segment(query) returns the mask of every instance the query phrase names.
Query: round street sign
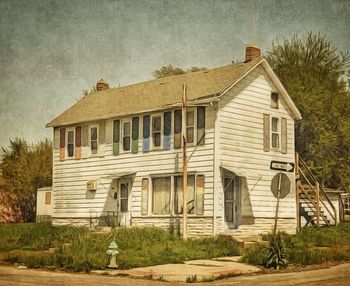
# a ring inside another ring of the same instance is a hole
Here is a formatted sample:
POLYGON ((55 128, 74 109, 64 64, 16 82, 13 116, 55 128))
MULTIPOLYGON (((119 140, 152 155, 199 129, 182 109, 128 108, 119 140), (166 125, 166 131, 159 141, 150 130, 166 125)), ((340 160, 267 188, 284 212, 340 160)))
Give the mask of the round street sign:
POLYGON ((275 197, 278 198, 278 192, 279 194, 279 198, 283 198, 287 196, 290 191, 290 186, 291 184, 289 179, 288 176, 283 173, 277 173, 273 178, 271 182, 271 190, 275 197))

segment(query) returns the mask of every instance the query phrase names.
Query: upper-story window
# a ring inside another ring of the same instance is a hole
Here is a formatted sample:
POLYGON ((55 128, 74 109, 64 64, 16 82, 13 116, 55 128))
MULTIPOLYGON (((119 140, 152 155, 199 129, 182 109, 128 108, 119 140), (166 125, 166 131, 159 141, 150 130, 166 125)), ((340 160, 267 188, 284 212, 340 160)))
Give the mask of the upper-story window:
POLYGON ((271 95, 271 108, 278 109, 279 107, 279 94, 276 92, 272 92, 271 95))
POLYGON ((190 110, 188 111, 187 112, 187 124, 186 128, 187 136, 187 143, 191 144, 194 143, 194 139, 195 133, 194 134, 195 127, 194 122, 195 114, 194 110, 190 110))
POLYGON ((90 140, 91 152, 92 154, 96 154, 97 153, 98 145, 98 128, 96 127, 92 127, 90 130, 90 140))
POLYGON ((74 155, 74 132, 75 131, 71 130, 67 132, 67 153, 68 157, 73 157, 74 155))
POLYGON ((158 116, 153 116, 152 119, 152 137, 153 147, 160 147, 161 145, 161 117, 160 115, 158 116))
POLYGON ((123 134, 123 150, 126 151, 130 151, 130 135, 131 125, 129 121, 123 123, 123 130, 122 128, 123 134))
POLYGON ((275 149, 279 149, 280 145, 280 122, 279 118, 275 117, 272 117, 271 126, 271 148, 275 149))

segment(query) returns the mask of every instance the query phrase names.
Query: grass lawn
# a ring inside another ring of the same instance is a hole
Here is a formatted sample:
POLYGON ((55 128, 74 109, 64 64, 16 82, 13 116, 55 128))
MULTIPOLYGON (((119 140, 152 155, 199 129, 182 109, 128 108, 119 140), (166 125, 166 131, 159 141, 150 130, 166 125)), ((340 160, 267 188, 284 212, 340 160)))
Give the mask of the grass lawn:
MULTIPOLYGON (((325 228, 308 227, 303 229, 296 235, 289 235, 282 233, 282 245, 286 253, 288 263, 294 265, 303 265, 320 264, 329 262, 346 261, 350 260, 350 224, 341 224, 337 227, 325 228)), ((267 246, 260 246, 248 250, 243 258, 243 261, 252 264, 265 266, 269 250, 267 246)), ((264 239, 270 240, 271 236, 267 235, 264 239)))
POLYGON ((120 254, 116 257, 120 268, 124 269, 170 263, 180 263, 186 260, 238 255, 239 251, 238 244, 229 239, 221 237, 217 238, 189 239, 185 241, 180 237, 167 231, 156 228, 119 228, 109 233, 95 233, 86 228, 66 226, 55 227, 46 222, 36 224, 0 224, 0 261, 14 263, 22 263, 30 267, 54 266, 69 271, 84 271, 88 272, 92 269, 104 269, 108 263, 106 252, 110 243, 114 238, 118 245, 120 254), (48 250, 51 248, 58 248, 53 253, 48 250))

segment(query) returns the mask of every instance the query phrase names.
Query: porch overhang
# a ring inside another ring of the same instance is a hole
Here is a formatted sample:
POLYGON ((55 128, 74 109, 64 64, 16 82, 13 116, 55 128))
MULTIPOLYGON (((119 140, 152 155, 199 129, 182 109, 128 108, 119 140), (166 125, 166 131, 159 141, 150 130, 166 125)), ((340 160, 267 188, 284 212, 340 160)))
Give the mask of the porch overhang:
POLYGON ((236 167, 229 166, 222 164, 221 163, 220 168, 221 170, 225 170, 230 172, 234 174, 239 177, 243 177, 250 178, 260 179, 261 177, 260 175, 253 172, 248 172, 239 168, 234 168, 236 167))
POLYGON ((119 173, 111 174, 100 178, 107 179, 117 179, 125 177, 131 177, 135 176, 136 172, 123 172, 119 173))

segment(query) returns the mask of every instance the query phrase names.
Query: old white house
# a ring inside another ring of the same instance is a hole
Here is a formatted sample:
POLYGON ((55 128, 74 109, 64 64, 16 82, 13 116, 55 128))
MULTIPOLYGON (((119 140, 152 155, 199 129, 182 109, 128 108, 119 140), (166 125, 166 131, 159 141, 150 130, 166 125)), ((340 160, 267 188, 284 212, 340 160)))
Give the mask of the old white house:
POLYGON ((295 159, 294 140, 294 122, 301 119, 301 115, 277 77, 256 46, 247 46, 245 62, 196 72, 163 78, 116 88, 109 88, 108 83, 101 81, 97 83, 97 92, 88 95, 46 125, 54 128, 53 193, 53 223, 58 224, 82 224, 86 225, 109 224, 114 221, 123 226, 140 226, 177 227, 181 225, 182 211, 182 131, 181 104, 184 82, 187 87, 188 108, 187 112, 188 170, 188 236, 212 235, 233 231, 259 233, 272 230, 277 200, 271 191, 271 180, 281 170, 287 176, 284 180, 289 189, 286 196, 279 201, 279 228, 288 232, 295 232, 297 221, 294 164, 295 159), (272 167, 272 162, 276 162, 277 169, 272 167))

